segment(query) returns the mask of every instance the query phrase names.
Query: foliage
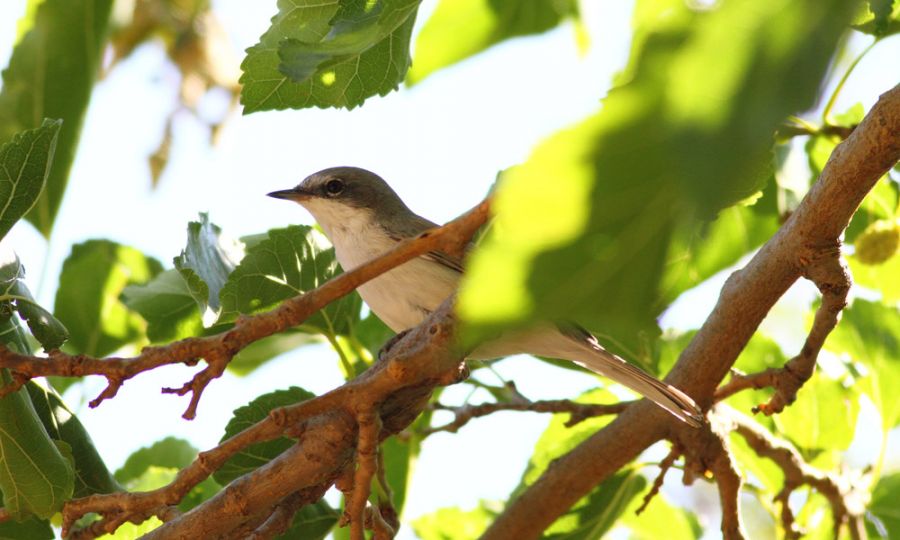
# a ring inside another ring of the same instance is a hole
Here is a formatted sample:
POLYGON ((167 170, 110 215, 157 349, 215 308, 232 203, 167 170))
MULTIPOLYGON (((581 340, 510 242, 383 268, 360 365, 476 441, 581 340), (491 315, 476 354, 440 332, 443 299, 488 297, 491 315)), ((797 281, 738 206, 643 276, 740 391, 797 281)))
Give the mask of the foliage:
MULTIPOLYGON (((659 317, 721 272, 730 270, 774 235, 844 138, 866 115, 862 103, 838 114, 831 108, 860 58, 845 66, 839 59, 849 32, 869 34, 876 45, 900 31, 900 1, 870 0, 863 5, 839 0, 720 1, 705 9, 681 0, 636 0, 630 57, 597 111, 540 142, 525 161, 502 172, 493 201, 494 222, 470 258, 458 305, 465 339, 473 342, 541 318, 574 319, 596 330, 611 348, 663 376, 695 334, 662 332, 659 317), (808 169, 798 183, 785 157, 802 151, 808 169)), ((94 357, 135 354, 143 346, 220 333, 342 273, 328 240, 314 227, 292 226, 235 239, 203 213, 189 224, 181 253, 165 265, 134 247, 100 237, 73 244, 58 276, 53 310, 40 306, 26 285, 25 269, 11 249, 0 260, 0 339, 6 348, 23 354, 60 349, 94 357)), ((567 27, 585 47, 584 4, 571 0, 442 0, 414 37, 420 0, 279 0, 271 24, 241 63, 240 98, 245 114, 278 109, 357 108, 369 99, 421 81, 497 45, 567 27)), ((197 114, 197 101, 186 95, 192 76, 205 88, 238 89, 218 68, 201 21, 209 21, 209 2, 139 2, 126 25, 110 23, 111 0, 31 0, 0 91, 0 239, 25 218, 49 239, 67 184, 88 103, 108 42, 118 66, 140 45, 159 36, 183 77, 179 102, 197 114)), ((866 525, 873 538, 900 536, 896 510, 900 481, 889 465, 887 442, 864 468, 849 458, 869 402, 878 413, 883 442, 900 426, 900 301, 899 187, 896 167, 871 190, 847 228, 845 259, 861 290, 826 343, 823 364, 784 414, 758 421, 815 467, 835 475, 855 466, 867 475, 859 488, 871 497, 866 525)), ((112 475, 84 426, 55 390, 32 382, 0 399, 0 492, 13 521, 0 522, 0 538, 52 538, 50 519, 72 498, 121 490, 151 490, 169 483, 199 455, 189 442, 170 436, 137 451, 112 475)), ((704 535, 696 506, 681 507, 663 490, 641 517, 633 515, 656 469, 635 461, 599 485, 547 528, 544 538, 594 539, 616 530, 633 538, 698 538, 704 535)), ((374 314, 365 314, 355 291, 323 308, 296 328, 267 337, 239 352, 228 369, 243 376, 289 350, 324 341, 331 346, 347 380, 366 370, 392 333, 374 314)), ((563 456, 611 421, 611 417, 590 418, 570 426, 568 414, 555 414, 536 444, 511 501, 563 456)), ((379 446, 396 512, 402 513, 422 441, 432 427, 431 410, 379 446)), ((735 433, 727 440, 748 494, 783 528, 774 498, 784 484, 784 472, 735 433)), ((475 509, 443 508, 414 520, 411 526, 423 540, 477 537, 503 509, 504 503, 482 501, 475 509)), ((296 443, 284 437, 247 447, 188 493, 178 506, 186 512, 296 443)), ((233 412, 222 441, 266 418, 274 409, 312 399, 315 394, 294 386, 261 394, 233 412)), ((760 332, 745 347, 735 367, 750 373, 783 366, 797 350, 760 332)), ((284 538, 319 539, 336 530, 341 511, 320 500, 297 511, 284 538)), ((797 524, 817 537, 830 532, 827 501, 818 493, 795 492, 797 524)), ((492 387, 473 378, 465 383, 504 404, 522 401, 513 386, 492 387)), ((581 403, 615 403, 622 389, 605 385, 576 398, 581 403)), ((725 402, 745 412, 767 398, 768 391, 744 391, 725 402)), ((155 518, 121 527, 114 537, 141 534, 161 525, 155 518)), ((15 383, 14 373, 1 369, 2 387, 15 383)), ((156 158, 173 141, 169 124, 156 158)), ((60 392, 72 381, 53 379, 60 392)))

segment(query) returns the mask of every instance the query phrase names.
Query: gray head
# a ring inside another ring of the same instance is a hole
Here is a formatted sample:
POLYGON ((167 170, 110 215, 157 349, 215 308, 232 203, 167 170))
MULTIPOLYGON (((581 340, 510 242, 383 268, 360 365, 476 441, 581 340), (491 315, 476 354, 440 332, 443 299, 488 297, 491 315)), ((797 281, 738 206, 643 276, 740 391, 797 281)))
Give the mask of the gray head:
POLYGON ((294 188, 268 193, 271 197, 295 201, 305 207, 326 230, 332 225, 338 225, 351 214, 358 215, 362 209, 366 213, 371 212, 376 220, 389 220, 393 217, 411 212, 391 187, 380 177, 374 173, 361 168, 344 166, 325 169, 310 175, 294 188))

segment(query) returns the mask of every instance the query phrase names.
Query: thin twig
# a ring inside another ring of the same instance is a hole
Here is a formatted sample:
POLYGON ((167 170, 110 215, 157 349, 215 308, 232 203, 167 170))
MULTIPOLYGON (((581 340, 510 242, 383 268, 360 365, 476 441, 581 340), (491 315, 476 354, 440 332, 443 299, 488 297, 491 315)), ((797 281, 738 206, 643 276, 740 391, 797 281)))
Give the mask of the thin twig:
POLYGON ((632 402, 628 401, 611 404, 590 404, 580 403, 568 400, 541 400, 543 401, 507 402, 498 403, 494 402, 455 407, 438 404, 433 405, 434 410, 446 410, 452 412, 455 417, 453 421, 443 425, 429 428, 421 432, 425 436, 442 431, 455 433, 472 419, 482 417, 499 411, 521 411, 547 413, 568 413, 572 415, 566 423, 566 427, 571 427, 584 420, 591 417, 622 413, 632 402))

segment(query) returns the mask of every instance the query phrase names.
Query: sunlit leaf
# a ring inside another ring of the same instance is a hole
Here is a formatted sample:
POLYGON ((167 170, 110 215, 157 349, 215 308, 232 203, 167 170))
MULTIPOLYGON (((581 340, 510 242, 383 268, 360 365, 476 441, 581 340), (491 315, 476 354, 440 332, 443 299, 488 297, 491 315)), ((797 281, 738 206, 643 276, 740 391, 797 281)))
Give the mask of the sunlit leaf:
POLYGON ((75 467, 75 497, 82 497, 94 494, 109 493, 121 489, 106 466, 91 438, 84 426, 55 391, 43 387, 32 381, 28 381, 26 388, 40 420, 52 439, 65 441, 71 449, 75 467))
POLYGON ((900 473, 895 473, 883 477, 879 480, 872 494, 872 500, 868 507, 866 526, 871 538, 891 539, 900 536, 900 509, 897 504, 900 499, 900 473))
POLYGON ((167 468, 180 469, 186 467, 197 457, 198 451, 188 441, 173 437, 167 437, 147 447, 141 448, 130 455, 123 466, 115 472, 115 479, 122 483, 131 482, 138 478, 152 466, 167 468))
POLYGON ((635 515, 634 511, 641 500, 635 500, 631 508, 624 512, 621 522, 629 528, 631 533, 630 540, 655 540, 663 538, 670 540, 695 540, 701 538, 702 530, 696 516, 688 510, 673 507, 662 495, 657 495, 640 515, 635 515))
POLYGON ((0 249, 0 294, 7 297, 6 302, 13 302, 17 312, 27 324, 32 334, 46 351, 58 348, 68 337, 68 332, 64 325, 49 312, 37 303, 24 281, 25 271, 17 255, 12 251, 5 249, 0 249))
MULTIPOLYGON (((64 443, 52 439, 42 424, 26 389, 23 388, 0 399, 0 491, 3 495, 3 506, 15 520, 21 520, 32 515, 45 519, 60 511, 64 502, 72 497, 75 485, 75 473, 70 452, 64 443)), ((24 343, 24 337, 15 320, 8 315, 0 323, 0 340, 6 346, 21 353, 31 353, 24 343)), ((13 382, 7 369, 0 369, 0 382, 4 386, 13 382)))
POLYGON ((152 342, 169 342, 186 337, 200 334, 203 330, 199 308, 185 280, 177 269, 171 269, 160 273, 147 283, 125 287, 122 292, 122 301, 131 309, 139 313, 147 322, 147 337, 152 342))
POLYGON ((108 19, 113 0, 46 0, 39 3, 24 27, 28 29, 16 45, 8 66, 3 72, 0 96, 0 141, 8 140, 15 132, 39 127, 44 118, 55 118, 63 120, 51 169, 43 192, 36 204, 26 216, 45 237, 49 236, 64 193, 92 88, 100 67, 108 19))
MULTIPOLYGON (((333 250, 322 235, 309 226, 292 226, 284 229, 274 229, 268 232, 269 238, 247 249, 246 256, 230 275, 220 294, 222 313, 219 322, 233 321, 240 313, 248 314, 270 309, 283 300, 313 289, 339 273, 339 268, 333 250)), ((305 321, 299 329, 331 336, 349 333, 351 328, 359 319, 361 298, 354 292, 337 301, 331 303, 305 321)))
POLYGON ((859 410, 858 393, 853 387, 847 388, 839 381, 830 378, 819 371, 799 392, 796 401, 779 414, 774 416, 775 423, 779 430, 801 448, 808 449, 822 449, 845 450, 852 442, 859 410))
POLYGON ((897 310, 879 303, 856 299, 853 304, 843 311, 842 318, 835 330, 828 337, 825 347, 832 352, 848 355, 853 361, 861 363, 869 374, 855 387, 867 395, 878 408, 881 415, 885 431, 900 424, 900 395, 897 391, 900 386, 900 314, 897 310))
POLYGON ((655 333, 656 318, 666 306, 660 291, 667 260, 678 260, 679 231, 698 231, 723 210, 757 193, 771 175, 772 134, 786 116, 812 106, 834 49, 853 11, 853 5, 837 0, 827 2, 778 0, 773 2, 721 2, 712 10, 693 10, 685 3, 637 3, 643 11, 661 10, 666 16, 641 18, 652 28, 640 30, 644 40, 633 53, 628 79, 609 93, 600 112, 541 143, 526 163, 503 174, 494 201, 495 223, 471 258, 458 309, 472 339, 537 318, 570 319, 633 342, 639 333, 655 333))
POLYGON ((124 345, 144 339, 145 323, 139 316, 127 309, 120 299, 123 290, 127 285, 146 282, 162 270, 161 265, 154 259, 147 257, 137 250, 108 240, 90 240, 75 245, 63 265, 55 301, 54 314, 69 330, 70 336, 67 346, 77 352, 99 357, 112 353, 124 345))
POLYGON ((11 227, 34 206, 44 187, 51 170, 59 133, 61 121, 44 120, 41 127, 16 134, 12 139, 0 146, 0 209, 0 238, 4 237, 11 227))
POLYGON ((228 278, 243 256, 243 245, 225 236, 219 227, 209 221, 207 213, 200 213, 200 221, 188 223, 188 238, 186 247, 174 260, 174 264, 186 283, 191 295, 199 307, 205 325, 209 326, 216 320, 220 312, 220 293, 228 278))
POLYGON ((413 530, 421 540, 465 540, 477 538, 481 535, 499 514, 502 509, 497 504, 483 501, 472 510, 464 510, 455 507, 443 508, 418 518, 412 523, 413 530))
MULTIPOLYGON (((235 410, 233 416, 226 426, 222 441, 253 425, 267 416, 270 411, 276 408, 295 404, 316 397, 311 393, 299 387, 291 387, 285 390, 279 390, 262 395, 256 398, 248 404, 235 410)), ((224 486, 236 478, 254 470, 275 458, 296 442, 285 437, 270 441, 251 445, 233 456, 220 468, 213 475, 216 481, 224 486)))
POLYGON ((497 43, 514 37, 540 33, 555 27, 568 17, 576 16, 578 12, 577 2, 570 0, 553 1, 541 0, 441 0, 415 40, 416 55, 407 79, 412 83, 419 82, 434 72, 480 52, 497 43))
POLYGON ((245 113, 275 109, 318 107, 336 107, 355 108, 372 95, 384 95, 396 88, 405 75, 409 65, 409 42, 419 0, 379 0, 372 2, 354 0, 296 1, 278 0, 279 13, 272 19, 272 25, 257 44, 247 50, 247 55, 241 67, 243 71, 241 100, 245 113))

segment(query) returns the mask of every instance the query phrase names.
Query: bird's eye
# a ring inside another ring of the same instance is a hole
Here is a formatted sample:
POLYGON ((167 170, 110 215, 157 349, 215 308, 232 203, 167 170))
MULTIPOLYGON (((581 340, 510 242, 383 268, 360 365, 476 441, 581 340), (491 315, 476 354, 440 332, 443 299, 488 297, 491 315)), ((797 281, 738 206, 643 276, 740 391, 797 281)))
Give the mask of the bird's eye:
POLYGON ((325 191, 328 196, 333 197, 339 195, 343 191, 345 186, 343 181, 339 179, 332 179, 327 182, 324 187, 325 191))

